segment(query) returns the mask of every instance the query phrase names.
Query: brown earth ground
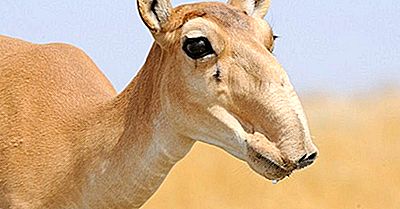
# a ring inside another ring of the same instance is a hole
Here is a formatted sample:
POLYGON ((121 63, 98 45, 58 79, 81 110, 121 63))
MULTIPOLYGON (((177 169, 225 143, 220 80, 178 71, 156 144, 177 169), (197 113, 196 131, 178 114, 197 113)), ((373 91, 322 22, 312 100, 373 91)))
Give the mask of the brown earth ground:
POLYGON ((303 171, 296 172, 289 178, 275 185, 259 176, 250 170, 246 164, 235 159, 223 151, 201 143, 197 143, 188 156, 175 166, 159 190, 148 202, 143 208, 150 209, 268 209, 348 209, 356 208, 365 209, 395 209, 400 208, 400 94, 388 91, 348 97, 310 96, 303 97, 305 109, 308 116, 314 140, 320 150, 320 156, 315 164, 303 171))

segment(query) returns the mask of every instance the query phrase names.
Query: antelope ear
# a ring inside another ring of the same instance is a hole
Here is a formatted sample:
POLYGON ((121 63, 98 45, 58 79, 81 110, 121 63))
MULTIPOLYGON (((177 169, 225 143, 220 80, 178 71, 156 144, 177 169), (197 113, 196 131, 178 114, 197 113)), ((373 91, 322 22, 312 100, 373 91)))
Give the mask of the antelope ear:
POLYGON ((156 33, 160 31, 162 28, 162 26, 167 20, 170 15, 172 8, 172 6, 169 0, 137 0, 137 2, 139 13, 141 18, 145 24, 151 31, 152 33, 156 33))
POLYGON ((265 18, 263 17, 267 14, 270 4, 270 0, 229 0, 228 3, 238 8, 243 10, 250 16, 256 17, 259 18, 265 18))

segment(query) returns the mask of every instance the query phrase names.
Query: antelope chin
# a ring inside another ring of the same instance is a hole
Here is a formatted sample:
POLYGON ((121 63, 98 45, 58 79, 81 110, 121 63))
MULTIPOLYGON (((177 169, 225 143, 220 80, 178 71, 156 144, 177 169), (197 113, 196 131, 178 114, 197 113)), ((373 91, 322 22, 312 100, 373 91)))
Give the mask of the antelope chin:
POLYGON ((246 161, 253 170, 264 177, 270 180, 280 180, 291 174, 294 169, 284 160, 279 149, 263 135, 260 133, 256 132, 253 134, 249 134, 246 140, 247 152, 247 157, 246 161))
POLYGON ((269 180, 278 181, 283 179, 287 176, 289 176, 292 172, 292 171, 286 168, 284 164, 277 162, 281 160, 279 159, 275 159, 270 156, 267 154, 263 154, 255 150, 252 146, 248 144, 247 147, 247 153, 248 159, 246 160, 248 164, 255 172, 268 179, 269 180))
POLYGON ((235 126, 241 130, 239 136, 244 143, 244 149, 242 155, 240 156, 231 151, 230 153, 247 162, 250 167, 257 173, 266 178, 270 180, 277 181, 281 180, 292 173, 295 168, 289 164, 283 157, 281 151, 276 147, 275 143, 271 142, 268 137, 256 131, 253 131, 248 124, 243 123, 237 115, 230 113, 229 114, 238 125, 239 126, 235 126))

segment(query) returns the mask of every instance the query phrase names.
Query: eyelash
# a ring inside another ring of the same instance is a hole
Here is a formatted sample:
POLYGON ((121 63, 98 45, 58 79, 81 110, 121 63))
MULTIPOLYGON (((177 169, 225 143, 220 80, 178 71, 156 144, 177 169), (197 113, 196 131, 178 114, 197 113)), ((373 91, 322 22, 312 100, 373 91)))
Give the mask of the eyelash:
MULTIPOLYGON (((280 38, 280 36, 276 35, 271 36, 273 37, 273 38, 274 43, 276 39, 280 38)), ((273 44, 271 49, 270 50, 271 53, 273 53, 275 46, 275 44, 273 44)))

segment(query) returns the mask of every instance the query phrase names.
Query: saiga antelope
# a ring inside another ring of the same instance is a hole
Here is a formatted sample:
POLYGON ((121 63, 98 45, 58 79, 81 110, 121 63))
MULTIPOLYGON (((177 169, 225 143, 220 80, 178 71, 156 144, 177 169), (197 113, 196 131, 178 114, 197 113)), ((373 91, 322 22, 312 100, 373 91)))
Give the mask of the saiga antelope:
POLYGON ((175 163, 184 157, 197 140, 217 146, 249 164, 253 170, 270 180, 281 180, 295 170, 311 164, 317 156, 317 149, 312 142, 305 115, 299 100, 286 74, 271 52, 274 44, 274 38, 271 28, 263 19, 269 7, 269 0, 232 0, 228 3, 200 3, 183 5, 175 8, 166 0, 139 0, 138 5, 140 16, 153 35, 155 41, 144 65, 128 87, 118 95, 110 83, 86 54, 77 48, 64 44, 54 44, 38 45, 7 37, 0 36, 0 208, 139 208, 157 189, 175 163))

